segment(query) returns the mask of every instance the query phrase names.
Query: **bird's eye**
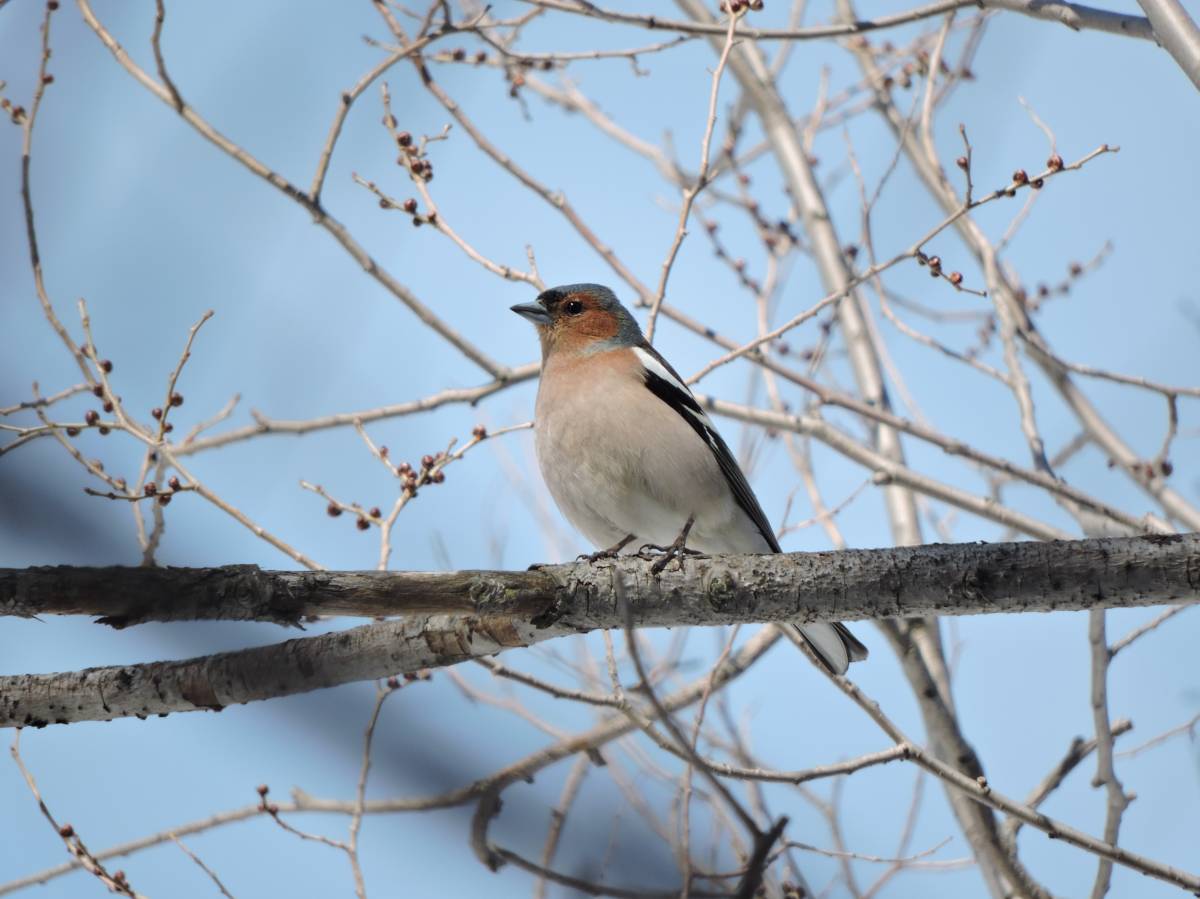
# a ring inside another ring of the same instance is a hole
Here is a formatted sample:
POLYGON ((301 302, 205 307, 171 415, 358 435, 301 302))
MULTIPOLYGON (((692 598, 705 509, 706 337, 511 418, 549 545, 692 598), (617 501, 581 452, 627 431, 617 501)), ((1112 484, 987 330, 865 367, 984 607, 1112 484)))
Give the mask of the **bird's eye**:
POLYGON ((583 310, 583 304, 577 300, 569 300, 564 307, 566 313, 573 316, 580 314, 583 310))

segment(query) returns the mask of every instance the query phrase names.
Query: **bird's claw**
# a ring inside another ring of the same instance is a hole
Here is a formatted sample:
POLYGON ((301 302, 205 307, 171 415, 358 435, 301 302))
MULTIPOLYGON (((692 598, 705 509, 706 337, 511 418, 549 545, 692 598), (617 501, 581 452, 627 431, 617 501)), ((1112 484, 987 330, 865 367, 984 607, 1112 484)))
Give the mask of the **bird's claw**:
POLYGON ((653 544, 645 544, 639 548, 638 555, 642 558, 649 558, 646 553, 651 550, 663 553, 651 566, 651 576, 656 576, 664 570, 672 559, 676 559, 679 570, 683 568, 683 555, 701 556, 705 554, 687 548, 686 543, 695 520, 694 514, 688 518, 681 531, 671 545, 665 547, 653 544))
POLYGON ((581 554, 577 557, 577 561, 587 560, 589 564, 593 564, 599 561, 607 559, 615 559, 626 545, 635 539, 634 535, 628 535, 611 547, 588 554, 581 554))
POLYGON ((609 548, 609 549, 597 551, 592 553, 586 553, 580 554, 576 557, 576 561, 586 561, 590 564, 594 564, 599 561, 610 559, 614 559, 619 555, 619 551, 609 548))
POLYGON ((638 549, 637 557, 647 560, 654 559, 651 569, 651 575, 657 575, 666 569, 673 559, 681 571, 683 566, 683 560, 684 556, 705 557, 704 553, 686 547, 684 539, 678 539, 668 547, 655 544, 645 544, 638 549))

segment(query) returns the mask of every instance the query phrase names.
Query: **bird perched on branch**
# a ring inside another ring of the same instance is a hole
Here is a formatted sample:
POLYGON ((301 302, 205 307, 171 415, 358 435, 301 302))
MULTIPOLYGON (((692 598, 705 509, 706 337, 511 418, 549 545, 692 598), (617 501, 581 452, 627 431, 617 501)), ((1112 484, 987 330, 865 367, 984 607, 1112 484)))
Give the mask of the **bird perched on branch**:
MULTIPOLYGON (((680 376, 646 340, 634 318, 606 286, 574 284, 546 290, 534 302, 512 306, 512 310, 536 325, 542 348, 542 370, 535 411, 537 457, 548 488, 565 517, 599 549, 590 559, 613 556, 635 540, 664 551, 657 568, 684 553, 777 553, 782 551, 768 520, 730 450, 680 376)), ((809 623, 795 627, 831 671, 844 674, 850 662, 866 659, 867 650, 841 623, 809 623)))

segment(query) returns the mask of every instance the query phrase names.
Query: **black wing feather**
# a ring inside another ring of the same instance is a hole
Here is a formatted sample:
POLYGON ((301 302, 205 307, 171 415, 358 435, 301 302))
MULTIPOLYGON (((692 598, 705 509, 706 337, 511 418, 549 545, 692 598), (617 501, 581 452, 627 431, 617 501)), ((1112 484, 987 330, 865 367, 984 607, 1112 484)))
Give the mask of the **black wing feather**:
POLYGON ((774 553, 782 552, 771 526, 756 497, 728 446, 712 424, 698 402, 689 390, 682 388, 683 380, 664 358, 647 342, 638 347, 649 354, 677 379, 677 385, 646 368, 644 377, 647 388, 683 418, 687 423, 713 451, 721 471, 738 505, 752 520, 774 553))

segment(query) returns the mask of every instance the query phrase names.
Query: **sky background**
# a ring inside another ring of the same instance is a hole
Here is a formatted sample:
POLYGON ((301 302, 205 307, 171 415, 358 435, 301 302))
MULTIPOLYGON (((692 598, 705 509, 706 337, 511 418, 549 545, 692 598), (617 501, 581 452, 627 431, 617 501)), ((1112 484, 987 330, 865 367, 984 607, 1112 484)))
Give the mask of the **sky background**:
MULTIPOLYGON (((137 415, 158 404, 191 324, 213 308, 180 383, 182 430, 242 394, 232 425, 248 423, 250 408, 284 419, 364 409, 487 381, 373 281, 297 206, 206 142, 118 66, 68 3, 54 18, 51 85, 35 133, 33 188, 47 286, 60 316, 77 336, 76 299, 87 299, 100 352, 114 361, 113 384, 137 415)), ((1168 55, 1152 45, 1006 14, 992 18, 972 71, 937 118, 936 143, 948 164, 962 151, 957 125, 967 126, 980 188, 1003 185, 1015 168, 1041 169, 1049 149, 1019 97, 1053 128, 1068 162, 1106 142, 1122 149, 1050 184, 1003 256, 1027 287, 1055 282, 1111 241, 1107 261, 1040 313, 1039 327, 1064 358, 1170 383, 1200 384, 1200 256, 1197 251, 1199 96, 1168 55)), ((208 714, 48 728, 23 734, 22 751, 52 809, 97 849, 255 801, 258 782, 328 797, 351 797, 374 686, 361 684, 208 714)), ((370 3, 169 3, 163 48, 179 90, 213 125, 295 183, 307 186, 340 95, 380 58, 361 36, 387 37, 370 3)), ((1085 614, 963 618, 946 627, 958 646, 956 689, 963 725, 997 790, 1023 797, 1091 723, 1085 614)), ((436 65, 433 73, 488 136, 571 202, 644 282, 654 283, 675 229, 678 195, 648 163, 528 93, 518 106, 497 69, 436 65)), ((352 109, 325 187, 325 204, 400 281, 497 360, 515 366, 535 359, 535 335, 507 307, 533 298, 531 288, 492 277, 430 228, 416 229, 351 181, 355 171, 403 198, 413 192, 395 163, 374 88, 352 109)), ((555 512, 537 474, 529 431, 480 446, 402 513, 393 568, 523 567, 590 549, 555 512)), ((297 484, 319 482, 341 499, 388 508, 395 486, 350 428, 253 440, 190 459, 194 473, 254 520, 331 568, 372 568, 379 543, 297 484)), ((370 796, 429 795, 466 783, 553 740, 505 711, 472 702, 442 672, 390 699, 378 731, 370 796)), ((49 440, 0 458, 0 566, 137 563, 140 556, 128 507, 83 495, 87 473, 49 440)), ((459 128, 431 151, 437 174, 430 186, 446 219, 489 257, 520 267, 531 244, 546 283, 616 282, 610 270, 544 204, 487 161, 459 128)), ((886 747, 888 741, 795 652, 779 646, 730 692, 763 763, 795 770, 886 747)), ((528 895, 533 881, 511 867, 492 875, 469 854, 469 808, 367 819, 361 844, 370 896, 528 895)), ((0 674, 46 672, 204 654, 292 637, 266 625, 203 623, 106 631, 84 620, 0 621, 0 674)), ((625 59, 574 63, 568 76, 629 130, 696 167, 714 55, 708 44, 692 42, 643 60, 640 78, 625 59)), ((33 290, 19 192, 20 128, 0 123, 0 405, 75 384, 79 373, 42 316, 33 290)), ((256 819, 187 840, 238 896, 352 894, 345 859, 256 819)), ((942 431, 1026 464, 1015 403, 1003 389, 905 339, 879 321, 920 413, 942 431)), ((1119 776, 1138 797, 1126 814, 1121 845, 1193 869, 1200 823, 1200 749, 1185 737, 1120 763, 1119 776)), ((1188 612, 1116 659, 1109 690, 1113 717, 1134 717, 1130 746, 1200 711, 1196 613, 1188 612)), ((610 841, 612 882, 672 886, 675 864, 603 773, 591 772, 564 834, 559 867, 593 877, 610 841)), ((295 563, 195 496, 172 503, 159 563, 198 566, 239 562, 286 569, 295 563)), ((753 305, 694 226, 671 277, 668 300, 737 339, 753 337, 753 305)), ((849 141, 872 189, 890 166, 894 145, 875 117, 820 132, 813 149, 843 241, 860 241, 859 191, 843 165, 849 141)), ((529 419, 536 387, 529 382, 480 405, 377 423, 368 430, 399 459, 417 460, 482 422, 493 428, 529 419)), ((890 856, 910 799, 915 769, 891 765, 858 773, 844 784, 843 828, 852 850, 890 856)), ((61 842, 41 819, 14 766, 0 762, 0 883, 65 860, 61 842)), ((568 767, 562 764, 507 792, 493 838, 535 856, 568 767)), ((890 257, 942 218, 901 162, 871 221, 878 255, 890 257)), ((6 97, 27 106, 37 65, 41 3, 15 0, 0 8, 0 76, 6 97)), ((634 47, 661 37, 558 14, 531 25, 521 46, 530 51, 634 47)), ((1154 455, 1166 425, 1161 398, 1091 381, 1085 389, 1138 451, 1154 455)), ((781 84, 793 114, 811 109, 824 65, 834 89, 858 80, 852 56, 833 45, 809 42, 796 47, 781 84)), ((120 862, 137 890, 151 896, 215 896, 205 875, 172 845, 120 862)), ((751 478, 769 517, 778 524, 798 479, 781 444, 719 421, 733 446, 753 449, 751 478)), ((873 656, 852 675, 914 737, 920 718, 895 659, 872 626, 857 625, 873 656)), ((1056 895, 1085 895, 1096 870, 1093 858, 1025 831, 1022 858, 1056 895)), ((449 119, 403 64, 387 75, 400 128, 436 135, 449 119)), ((1086 449, 1061 474, 1134 515, 1151 510, 1148 499, 1086 449)), ((135 59, 152 71, 153 4, 98 2, 96 12, 135 59)), ((1101 831, 1104 803, 1086 761, 1043 810, 1092 833, 1101 831)), ((888 546, 891 539, 879 492, 866 489, 837 518, 852 547, 888 546)), ((934 859, 967 854, 938 785, 928 783, 914 851, 951 839, 934 859)), ((887 279, 892 290, 944 311, 987 308, 909 265, 887 279)), ((977 871, 898 877, 888 895, 984 896, 977 871)), ((1197 403, 1183 402, 1175 489, 1200 502, 1197 403)), ((818 447, 813 460, 828 503, 848 498, 870 474, 818 447)), ((1076 435, 1075 423, 1038 375, 1032 376, 1040 428, 1052 452, 1076 435)), ((715 356, 711 346, 665 321, 655 343, 684 375, 715 356)), ((823 822, 793 791, 768 789, 774 812, 792 816, 792 838, 829 846, 823 822)), ((981 478, 932 447, 906 441, 911 466, 980 493, 981 478)), ((77 441, 86 454, 132 479, 139 454, 130 440, 87 433, 77 441)), ((561 659, 582 659, 585 640, 507 656, 505 663, 565 679, 561 659)), ((779 301, 778 321, 821 298, 814 266, 801 256, 779 301)), ((753 369, 733 364, 703 381, 702 390, 735 400, 762 398, 753 369)), ((743 219, 721 211, 722 237, 760 278, 762 249, 743 219)), ((1007 489, 1005 501, 1074 533, 1074 523, 1031 487, 1007 489)), ((747 168, 768 217, 788 211, 771 159, 747 168)), ((565 731, 588 727, 591 712, 509 690, 565 731)), ((688 633, 682 677, 697 677, 724 637, 713 630, 688 633)), ((1118 867, 1112 895, 1170 896, 1173 890, 1118 867)), ((954 541, 997 540, 1003 529, 962 514, 949 523, 954 541)), ((949 231, 931 247, 976 286, 981 278, 949 231)), ((37 891, 48 898, 90 895, 103 887, 75 873, 37 891)), ((635 788, 664 808, 674 787, 637 772, 621 754, 635 788)), ((803 871, 818 890, 838 872, 832 859, 802 854, 803 871)), ((980 211, 979 222, 998 238, 1019 206, 1013 201, 980 211)), ((788 535, 785 550, 829 549, 826 533, 816 526, 788 535)), ((1116 638, 1154 611, 1112 612, 1108 634, 1116 638)), ((295 823, 341 836, 344 820, 307 817, 295 823)), ((933 329, 960 347, 971 342, 971 325, 933 329)), ((787 10, 772 2, 755 23, 781 25, 787 10)), ((787 338, 795 349, 814 343, 814 322, 787 338)), ((461 677, 494 691, 489 674, 470 666, 461 677)), ((61 407, 75 421, 90 405, 80 396, 61 407)), ((806 21, 829 21, 831 4, 817 2, 806 21)), ((527 6, 499 1, 495 16, 515 15, 527 6)), ((637 4, 638 10, 677 15, 669 4, 637 4)), ((903 7, 862 3, 862 17, 903 7)), ((801 490, 791 521, 811 515, 801 490)), ((869 883, 879 866, 860 865, 860 882, 869 883)))

